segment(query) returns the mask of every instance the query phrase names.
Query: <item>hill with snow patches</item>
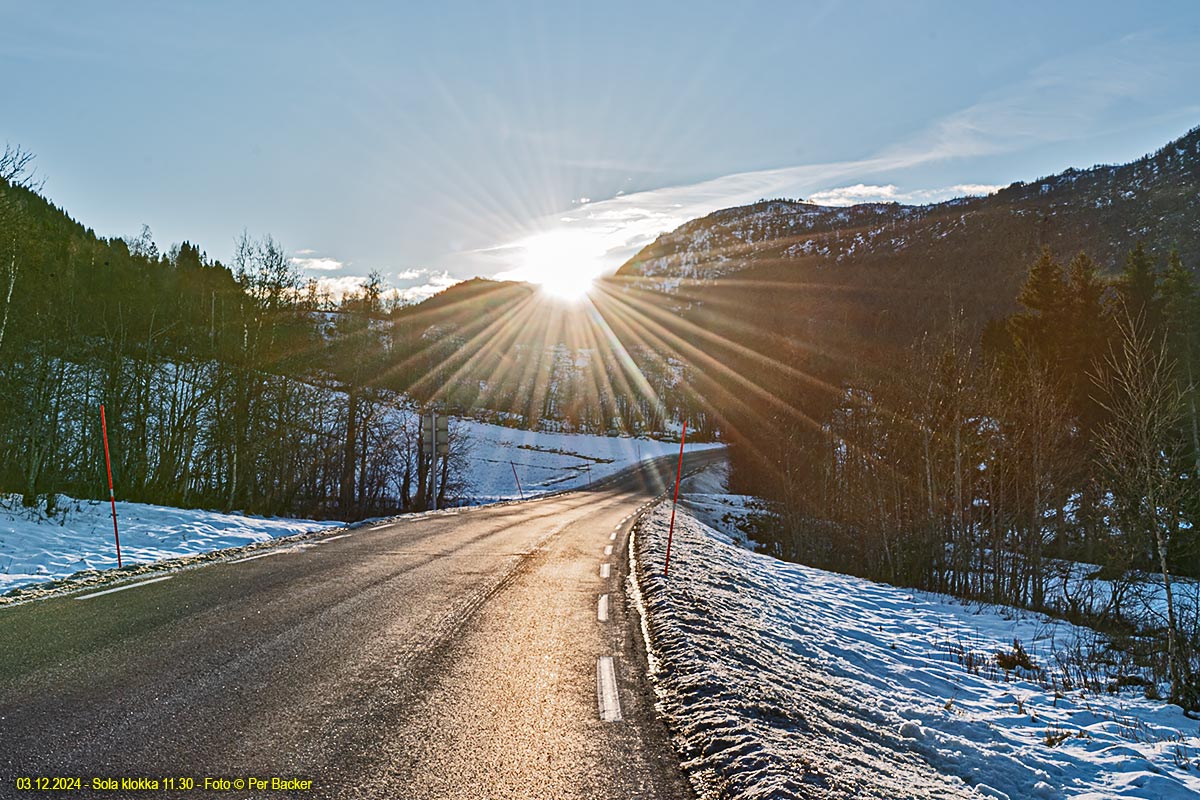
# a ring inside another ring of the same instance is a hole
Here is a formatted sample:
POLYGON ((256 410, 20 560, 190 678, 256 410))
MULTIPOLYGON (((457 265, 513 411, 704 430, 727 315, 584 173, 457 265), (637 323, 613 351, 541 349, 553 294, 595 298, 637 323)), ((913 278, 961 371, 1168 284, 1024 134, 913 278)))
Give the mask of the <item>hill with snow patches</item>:
POLYGON ((800 328, 818 337, 825 328, 878 337, 919 335, 930 323, 929 314, 960 307, 969 320, 981 321, 1009 312, 1029 264, 1045 246, 1064 262, 1084 250, 1106 271, 1114 272, 1139 240, 1159 257, 1177 249, 1186 265, 1200 263, 1200 127, 1157 150, 1128 164, 1074 168, 1030 182, 1017 182, 988 196, 965 197, 930 205, 871 203, 836 208, 782 198, 718 211, 662 235, 627 262, 616 274, 620 283, 663 294, 676 311, 704 306, 719 309, 753 300, 756 304, 788 302, 800 328))

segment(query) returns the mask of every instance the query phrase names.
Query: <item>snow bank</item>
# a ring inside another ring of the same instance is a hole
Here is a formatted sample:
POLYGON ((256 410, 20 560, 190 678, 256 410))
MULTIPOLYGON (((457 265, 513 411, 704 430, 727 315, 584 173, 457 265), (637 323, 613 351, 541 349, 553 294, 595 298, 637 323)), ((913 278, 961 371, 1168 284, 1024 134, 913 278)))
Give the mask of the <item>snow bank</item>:
MULTIPOLYGON (((78 571, 110 569, 117 566, 110 505, 106 502, 82 501, 60 496, 58 506, 66 511, 51 519, 21 507, 19 495, 0 497, 0 594, 22 585, 68 577, 78 571)), ((117 513, 124 564, 144 563, 236 547, 283 536, 340 526, 342 522, 256 517, 128 502, 117 502, 117 513)))
POLYGON ((1177 708, 1146 700, 1128 691, 1118 695, 1058 694, 995 665, 995 655, 1019 639, 1039 665, 1050 666, 1055 651, 1073 640, 1076 629, 1065 623, 972 610, 944 596, 919 593, 781 561, 738 547, 682 505, 677 517, 669 580, 661 577, 670 504, 662 504, 645 519, 635 540, 639 582, 630 589, 643 604, 651 646, 651 673, 661 710, 671 722, 687 770, 701 798, 890 798, 973 797, 1014 798, 1195 798, 1200 790, 1200 729, 1177 708), (991 668, 967 669, 961 652, 991 668))

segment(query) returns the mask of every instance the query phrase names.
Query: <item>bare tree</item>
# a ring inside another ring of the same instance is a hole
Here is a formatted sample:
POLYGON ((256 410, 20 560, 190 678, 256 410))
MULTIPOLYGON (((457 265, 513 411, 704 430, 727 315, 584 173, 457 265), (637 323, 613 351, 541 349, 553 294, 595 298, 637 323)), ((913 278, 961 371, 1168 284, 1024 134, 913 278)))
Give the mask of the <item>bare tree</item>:
POLYGON ((44 185, 44 179, 38 178, 32 162, 37 158, 34 154, 18 145, 13 145, 6 143, 3 151, 0 155, 0 180, 13 187, 17 187, 36 192, 40 191, 44 185))
POLYGON ((1117 322, 1120 336, 1106 359, 1105 368, 1096 380, 1111 420, 1097 431, 1101 466, 1109 475, 1121 527, 1133 550, 1156 554, 1164 588, 1167 618, 1168 658, 1173 701, 1190 709, 1198 701, 1190 677, 1190 661, 1182 650, 1169 565, 1170 535, 1178 530, 1183 486, 1175 466, 1176 430, 1182 415, 1182 401, 1164 340, 1147 332, 1143 317, 1132 318, 1128 312, 1117 322))
POLYGON ((3 293, 3 310, 0 314, 0 346, 2 346, 7 325, 18 272, 18 259, 19 241, 23 226, 23 217, 20 198, 11 190, 15 188, 38 192, 45 182, 37 178, 33 165, 35 155, 19 146, 6 144, 0 156, 0 241, 0 260, 6 268, 4 284, 0 289, 3 293))

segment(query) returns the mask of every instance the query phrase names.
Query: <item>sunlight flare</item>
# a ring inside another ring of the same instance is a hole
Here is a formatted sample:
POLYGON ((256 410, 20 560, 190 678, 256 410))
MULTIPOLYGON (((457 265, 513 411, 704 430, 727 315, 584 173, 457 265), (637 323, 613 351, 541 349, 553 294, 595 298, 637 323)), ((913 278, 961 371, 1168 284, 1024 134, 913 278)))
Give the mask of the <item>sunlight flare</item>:
POLYGON ((544 293, 562 300, 576 302, 585 297, 597 278, 607 269, 603 258, 607 249, 603 239, 582 231, 560 230, 536 234, 520 241, 515 246, 519 252, 517 268, 498 276, 506 279, 527 281, 539 285, 544 293))

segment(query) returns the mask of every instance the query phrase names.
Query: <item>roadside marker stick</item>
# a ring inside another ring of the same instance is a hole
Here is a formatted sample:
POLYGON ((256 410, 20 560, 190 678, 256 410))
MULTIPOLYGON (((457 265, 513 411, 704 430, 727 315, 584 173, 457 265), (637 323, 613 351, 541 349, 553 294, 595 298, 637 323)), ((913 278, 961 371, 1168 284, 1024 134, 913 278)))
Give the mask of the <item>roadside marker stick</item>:
POLYGON ((519 493, 522 500, 524 499, 523 490, 519 478, 515 469, 515 465, 510 459, 510 466, 511 466, 519 493))
POLYGON ((664 568, 664 577, 668 576, 671 547, 672 542, 676 508, 678 497, 686 435, 687 423, 685 418, 683 425, 681 436, 680 452, 677 469, 677 477, 675 486, 672 510, 669 527, 669 533, 664 568))
POLYGON ((103 440, 109 489, 116 549, 118 561, 118 568, 123 567, 122 562, 115 502, 108 438, 104 403, 100 405, 103 440))

